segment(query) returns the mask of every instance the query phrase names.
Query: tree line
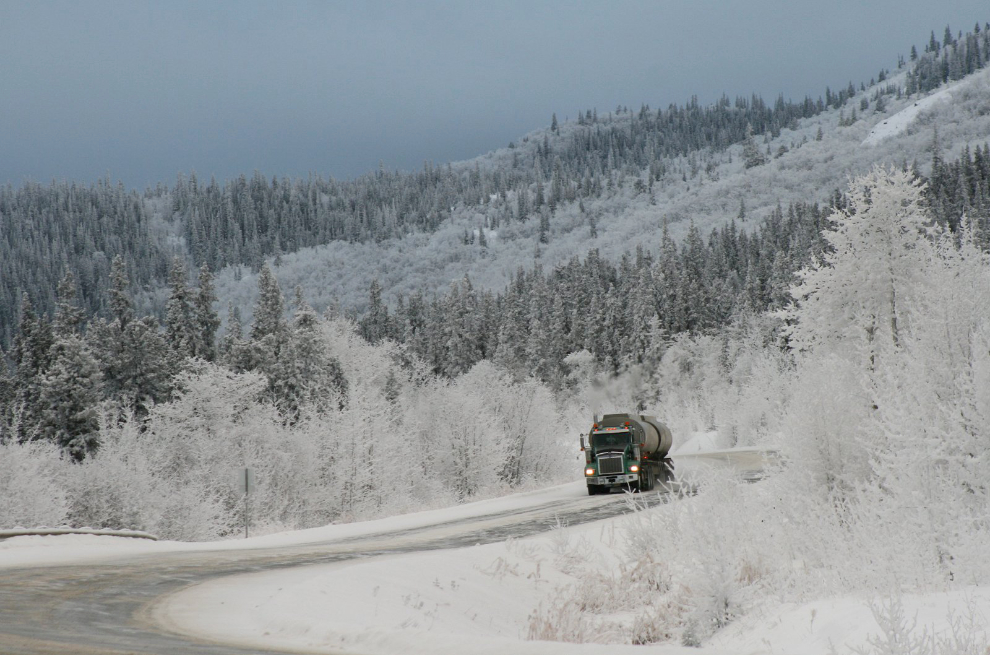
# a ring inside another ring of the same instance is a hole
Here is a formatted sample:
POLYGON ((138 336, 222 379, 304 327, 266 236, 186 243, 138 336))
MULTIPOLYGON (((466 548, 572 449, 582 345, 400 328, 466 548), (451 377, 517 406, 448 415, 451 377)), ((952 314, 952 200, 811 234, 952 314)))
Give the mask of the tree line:
POLYGON ((948 24, 941 42, 937 40, 933 31, 922 53, 918 53, 916 47, 912 45, 910 58, 913 64, 909 70, 906 83, 906 93, 911 94, 917 92, 928 92, 950 81, 958 80, 986 66, 990 59, 990 23, 985 23, 982 29, 978 22, 971 33, 954 35, 948 24))

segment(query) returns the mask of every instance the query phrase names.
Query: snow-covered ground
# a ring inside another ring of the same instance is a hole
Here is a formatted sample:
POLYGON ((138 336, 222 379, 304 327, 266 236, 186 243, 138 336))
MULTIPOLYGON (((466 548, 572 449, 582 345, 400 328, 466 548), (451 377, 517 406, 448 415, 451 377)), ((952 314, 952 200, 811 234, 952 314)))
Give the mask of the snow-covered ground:
MULTIPOLYGON (((642 647, 525 641, 529 615, 547 592, 566 581, 566 576, 550 564, 543 550, 547 537, 447 551, 436 551, 233 577, 202 585, 174 595, 156 609, 156 617, 166 626, 179 631, 259 648, 284 646, 330 652, 431 654, 471 652, 481 654, 527 653, 531 654, 645 652, 642 647)), ((595 524, 565 531, 574 535, 597 537, 604 527, 595 524)), ((675 646, 646 648, 651 653, 686 653, 699 651, 675 646)))
MULTIPOLYGON (((626 516, 570 528, 562 527, 549 535, 457 550, 429 552, 230 577, 176 593, 156 608, 157 619, 174 630, 255 647, 287 647, 324 652, 438 654, 449 653, 638 653, 718 655, 724 653, 789 653, 795 655, 821 655, 861 648, 870 653, 871 640, 884 644, 884 630, 869 607, 886 599, 863 597, 831 598, 805 604, 761 607, 719 632, 701 648, 662 645, 644 646, 525 641, 533 609, 548 602, 557 587, 574 581, 568 573, 583 567, 609 567, 608 553, 631 518, 626 516), (590 554, 587 560, 574 560, 578 551, 590 554)), ((983 627, 990 618, 990 589, 973 587, 959 591, 902 597, 903 617, 917 621, 915 635, 950 635, 953 617, 983 627)))
POLYGON ((117 537, 90 535, 26 536, 0 540, 0 569, 33 566, 54 566, 77 563, 116 561, 123 557, 175 552, 198 552, 287 547, 334 541, 381 533, 388 534, 448 522, 486 515, 525 510, 539 506, 584 497, 583 483, 572 483, 523 493, 441 509, 413 513, 376 520, 335 525, 248 538, 209 542, 152 541, 117 537))
POLYGON ((934 109, 937 104, 951 100, 954 92, 958 92, 960 88, 981 82, 985 79, 988 71, 982 71, 974 75, 942 87, 925 97, 919 98, 911 104, 889 117, 884 119, 871 129, 870 133, 863 141, 863 145, 875 145, 883 140, 902 133, 924 112, 934 109))
POLYGON ((882 121, 873 128, 863 142, 864 145, 874 145, 885 139, 901 133, 918 117, 921 112, 930 110, 936 103, 951 100, 951 87, 945 87, 929 96, 919 99, 909 106, 890 117, 882 121))

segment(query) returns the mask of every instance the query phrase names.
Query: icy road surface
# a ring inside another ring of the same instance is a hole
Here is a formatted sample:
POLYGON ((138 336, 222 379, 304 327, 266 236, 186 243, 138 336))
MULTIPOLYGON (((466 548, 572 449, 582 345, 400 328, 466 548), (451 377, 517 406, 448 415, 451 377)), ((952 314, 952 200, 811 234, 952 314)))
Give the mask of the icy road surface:
MULTIPOLYGON (((203 635, 188 635, 161 625, 153 609, 162 600, 190 587, 232 576, 381 556, 467 547, 537 534, 564 523, 572 526, 616 516, 630 510, 622 494, 588 497, 581 482, 448 509, 368 522, 245 540, 210 544, 126 543, 115 537, 19 537, 0 544, 0 652, 14 654, 48 654, 181 653, 224 654, 280 652, 267 645, 262 649, 232 646, 203 635)), ((745 476, 759 477, 764 455, 756 450, 716 454, 698 454, 675 459, 679 477, 689 480, 691 468, 705 462, 722 462, 745 476)))

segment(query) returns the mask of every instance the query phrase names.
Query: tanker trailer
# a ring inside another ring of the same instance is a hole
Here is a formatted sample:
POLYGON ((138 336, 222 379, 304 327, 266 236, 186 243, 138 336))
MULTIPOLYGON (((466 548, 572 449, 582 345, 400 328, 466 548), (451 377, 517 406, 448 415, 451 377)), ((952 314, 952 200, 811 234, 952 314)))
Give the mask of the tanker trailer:
POLYGON ((589 495, 607 493, 616 486, 639 491, 651 491, 657 483, 666 483, 672 480, 673 464, 667 457, 672 444, 672 436, 669 429, 652 416, 632 414, 606 414, 600 420, 596 419, 589 433, 587 445, 581 437, 581 448, 586 456, 585 477, 589 495))

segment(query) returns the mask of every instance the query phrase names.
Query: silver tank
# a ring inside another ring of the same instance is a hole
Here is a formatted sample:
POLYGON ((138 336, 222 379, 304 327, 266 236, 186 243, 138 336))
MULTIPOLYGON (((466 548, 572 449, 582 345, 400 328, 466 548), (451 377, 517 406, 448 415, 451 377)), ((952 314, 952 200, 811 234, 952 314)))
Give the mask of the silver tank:
POLYGON ((598 423, 599 428, 616 427, 623 427, 627 421, 633 434, 633 442, 644 444, 643 452, 652 459, 661 459, 667 456, 672 446, 672 436, 670 430, 653 416, 632 414, 605 414, 598 423))

